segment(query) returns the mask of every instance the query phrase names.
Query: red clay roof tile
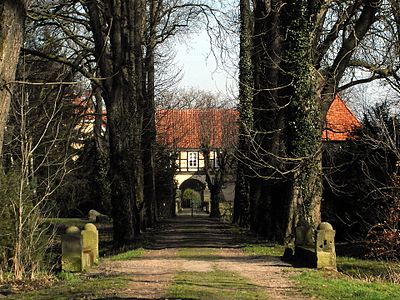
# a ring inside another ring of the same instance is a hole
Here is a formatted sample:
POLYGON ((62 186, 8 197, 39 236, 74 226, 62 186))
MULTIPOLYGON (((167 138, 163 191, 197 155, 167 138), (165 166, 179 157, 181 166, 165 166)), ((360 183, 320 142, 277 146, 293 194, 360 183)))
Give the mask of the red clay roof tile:
POLYGON ((200 148, 202 143, 206 143, 212 148, 220 148, 225 137, 226 131, 224 128, 237 128, 238 111, 231 109, 163 109, 157 111, 156 116, 157 138, 158 142, 171 148, 196 149, 200 148))
POLYGON ((361 127, 361 124, 344 102, 339 95, 336 95, 327 112, 325 128, 323 131, 322 136, 323 139, 329 141, 344 141, 348 139, 352 138, 352 132, 356 129, 361 127))
MULTIPOLYGON (((199 149, 202 142, 207 141, 210 147, 215 148, 220 148, 225 138, 223 130, 225 125, 234 126, 237 130, 237 121, 239 114, 237 110, 233 109, 162 109, 157 111, 156 115, 157 141, 162 144, 170 148, 187 149, 199 149)), ((323 140, 332 141, 344 141, 352 137, 351 132, 355 129, 361 127, 361 124, 337 94, 327 113, 326 120, 326 126, 322 133, 323 140)), ((235 131, 231 131, 228 135, 233 135, 235 131)))

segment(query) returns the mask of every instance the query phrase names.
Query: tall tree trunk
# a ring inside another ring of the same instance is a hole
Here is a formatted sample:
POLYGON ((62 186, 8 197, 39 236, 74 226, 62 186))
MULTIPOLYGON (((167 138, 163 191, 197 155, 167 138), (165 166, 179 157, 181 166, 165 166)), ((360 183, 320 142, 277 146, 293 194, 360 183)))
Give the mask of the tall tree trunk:
POLYGON ((102 212, 110 215, 112 210, 111 205, 111 200, 110 185, 107 177, 109 169, 109 147, 108 130, 104 126, 104 115, 105 110, 100 88, 97 84, 92 83, 92 92, 94 97, 95 103, 94 102, 95 108, 94 135, 96 156, 95 169, 96 170, 95 177, 96 175, 95 181, 98 187, 97 196, 99 200, 101 208, 105 211, 102 212))
POLYGON ((290 81, 283 93, 288 100, 286 139, 288 155, 292 161, 290 165, 289 189, 290 193, 286 209, 287 213, 287 221, 284 239, 287 244, 294 241, 294 230, 300 220, 314 227, 320 222, 320 210, 322 195, 322 158, 321 154, 322 144, 321 136, 322 128, 322 117, 320 100, 317 96, 315 77, 316 79, 312 58, 312 34, 314 27, 313 17, 320 10, 320 4, 315 0, 311 5, 309 0, 302 1, 288 2, 282 10, 282 36, 285 36, 284 49, 284 62, 281 66, 285 73, 286 80, 290 81))
POLYGON ((149 11, 150 14, 149 19, 149 35, 146 47, 145 68, 145 74, 146 82, 145 87, 146 93, 144 107, 143 149, 144 187, 145 211, 145 227, 151 227, 157 218, 156 188, 155 183, 155 152, 156 136, 155 113, 155 101, 154 97, 155 87, 155 58, 156 36, 156 27, 158 20, 158 15, 159 11, 157 7, 158 0, 150 0, 149 11))
POLYGON ((122 246, 130 243, 140 232, 141 217, 140 212, 143 205, 143 174, 142 155, 143 99, 143 55, 142 51, 143 41, 143 18, 145 10, 143 0, 133 1, 119 1, 109 0, 102 2, 90 1, 86 3, 89 12, 95 45, 95 53, 99 66, 101 77, 105 79, 101 82, 103 89, 103 97, 106 102, 110 149, 110 166, 109 175, 110 181, 114 236, 114 242, 116 246, 122 246))
POLYGON ((284 144, 283 129, 285 125, 285 115, 286 99, 280 97, 279 90, 281 85, 280 78, 282 54, 282 38, 280 34, 280 13, 284 2, 279 0, 266 2, 261 0, 255 2, 254 13, 253 55, 254 77, 254 88, 253 107, 254 115, 251 153, 249 157, 250 163, 256 174, 252 176, 250 188, 250 204, 251 229, 269 236, 273 240, 281 240, 282 228, 277 232, 278 225, 273 222, 275 216, 280 214, 282 207, 278 208, 281 200, 276 188, 281 186, 281 182, 286 179, 280 174, 285 162, 280 159, 286 156, 284 144))
POLYGON ((210 160, 210 150, 207 146, 203 145, 202 151, 204 159, 204 170, 206 178, 207 185, 210 191, 210 198, 211 203, 210 212, 210 217, 215 218, 219 218, 221 215, 219 207, 219 195, 222 190, 222 187, 224 178, 224 174, 223 174, 225 166, 221 164, 219 169, 215 170, 211 165, 210 160), (215 174, 211 174, 212 171, 215 174))
POLYGON ((221 216, 219 205, 219 195, 221 192, 221 187, 215 184, 208 184, 208 185, 210 192, 210 199, 211 203, 210 215, 211 218, 220 218, 221 216))
POLYGON ((357 10, 357 14, 349 15, 349 20, 338 25, 343 26, 354 21, 353 26, 347 26, 352 31, 339 38, 342 29, 334 27, 326 39, 320 35, 329 7, 321 0, 301 0, 297 1, 279 0, 264 1, 257 0, 253 2, 254 23, 253 46, 254 86, 252 139, 250 140, 251 150, 247 157, 253 173, 250 182, 250 210, 251 228, 267 236, 271 239, 289 242, 293 240, 295 226, 300 220, 314 226, 320 221, 320 210, 322 191, 321 142, 321 128, 338 83, 342 78, 354 52, 376 19, 380 4, 379 0, 365 0, 347 6, 349 10, 357 10), (336 56, 332 59, 329 67, 321 69, 321 62, 333 46, 337 47, 336 56))
POLYGON ((245 227, 249 226, 250 202, 250 181, 248 177, 248 167, 246 162, 246 158, 249 154, 249 140, 251 132, 253 117, 252 103, 253 97, 253 72, 252 49, 253 21, 249 0, 240 0, 240 13, 241 27, 240 36, 239 89, 239 105, 240 119, 238 151, 237 155, 239 158, 237 168, 233 217, 233 222, 245 227))
POLYGON ((9 111, 11 96, 11 87, 10 82, 14 80, 21 46, 23 42, 24 28, 26 13, 31 1, 27 0, 4 0, 0 2, 0 85, 0 166, 2 165, 3 147, 5 129, 9 111))

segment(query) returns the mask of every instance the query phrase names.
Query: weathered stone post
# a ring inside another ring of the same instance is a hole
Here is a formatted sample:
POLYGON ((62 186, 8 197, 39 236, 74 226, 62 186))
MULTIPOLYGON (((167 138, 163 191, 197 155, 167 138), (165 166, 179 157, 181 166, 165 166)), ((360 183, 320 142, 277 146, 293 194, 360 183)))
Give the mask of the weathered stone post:
POLYGON ((332 269, 336 270, 336 256, 334 239, 335 235, 335 231, 332 226, 332 225, 326 222, 322 222, 318 227, 316 231, 315 238, 316 242, 315 246, 315 250, 317 258, 317 269, 332 269))
POLYGON ((83 243, 81 233, 78 227, 74 226, 67 227, 66 233, 62 237, 62 270, 68 272, 81 272, 84 268, 82 259, 83 253, 83 243))
POLYGON ((89 263, 90 267, 94 263, 98 261, 99 251, 99 245, 98 247, 99 240, 98 235, 98 231, 95 225, 91 223, 87 223, 86 225, 85 223, 84 229, 81 233, 83 241, 83 254, 85 255, 89 255, 89 263))
POLYGON ((313 247, 315 243, 314 240, 314 232, 313 228, 309 225, 300 225, 302 226, 297 226, 295 230, 295 245, 313 247))
POLYGON ((307 266, 316 267, 316 259, 314 251, 315 246, 314 235, 314 229, 310 225, 307 224, 296 227, 295 232, 295 250, 294 248, 295 255, 295 259, 303 264, 307 266))

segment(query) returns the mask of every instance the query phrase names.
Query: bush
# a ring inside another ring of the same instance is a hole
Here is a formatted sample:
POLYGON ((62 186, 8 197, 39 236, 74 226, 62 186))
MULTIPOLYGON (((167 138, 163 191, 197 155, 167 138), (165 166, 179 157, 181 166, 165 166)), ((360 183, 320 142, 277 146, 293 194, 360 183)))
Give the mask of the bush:
POLYGON ((1 227, 0 236, 0 280, 4 279, 4 273, 10 269, 8 263, 12 253, 12 237, 13 233, 12 226, 13 225, 12 210, 11 204, 13 195, 17 189, 17 181, 11 176, 6 176, 0 171, 0 229, 1 227))
POLYGON ((51 235, 48 234, 48 228, 44 225, 43 220, 44 220, 42 211, 43 207, 34 197, 34 193, 22 178, 19 173, 12 171, 6 174, 0 173, 0 204, 1 208, 0 213, 0 226, 1 230, 0 249, 0 280, 4 279, 4 274, 8 273, 14 279, 34 278, 43 271, 43 267, 45 264, 45 257, 46 251, 51 243, 51 235))
MULTIPOLYGON (((368 256, 383 260, 400 260, 400 212, 400 197, 394 197, 393 202, 386 211, 386 217, 383 222, 372 227, 367 236, 368 256)), ((393 181, 395 186, 400 187, 400 176, 393 176, 394 180, 393 181)))
POLYGON ((188 204, 189 204, 189 207, 198 208, 202 207, 201 206, 201 198, 200 194, 196 191, 188 188, 189 189, 185 189, 183 193, 183 201, 188 204))

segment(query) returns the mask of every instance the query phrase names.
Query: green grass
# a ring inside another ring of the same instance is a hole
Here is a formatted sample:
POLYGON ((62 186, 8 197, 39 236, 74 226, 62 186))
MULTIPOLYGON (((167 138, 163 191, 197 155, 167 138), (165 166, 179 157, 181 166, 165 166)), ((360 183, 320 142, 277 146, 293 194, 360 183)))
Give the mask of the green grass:
POLYGON ((216 253, 216 249, 210 248, 182 248, 177 251, 177 257, 190 260, 213 260, 218 259, 218 257, 216 253))
POLYGON ((391 282, 400 283, 400 263, 391 262, 387 262, 372 260, 365 260, 347 257, 337 257, 337 263, 338 271, 354 278, 372 281, 384 282, 387 281, 391 282))
POLYGON ((281 245, 277 245, 259 244, 248 244, 243 247, 243 251, 247 254, 251 256, 282 256, 284 253, 285 247, 281 245))
POLYGON ((67 277, 54 283, 53 286, 47 288, 29 292, 20 293, 8 296, 7 299, 30 300, 51 300, 84 299, 94 299, 113 295, 113 291, 125 287, 130 280, 128 276, 104 276, 90 277, 83 275, 64 275, 61 277, 67 277))
MULTIPOLYGON (((337 267, 339 272, 328 272, 312 270, 302 272, 302 273, 293 277, 300 289, 310 296, 318 297, 320 299, 378 299, 400 299, 400 263, 383 262, 371 260, 365 260, 346 257, 337 257, 337 267)), ((282 256, 284 251, 284 247, 279 245, 248 244, 243 248, 244 252, 251 256, 282 256)))
POLYGON ((267 299, 267 295, 258 287, 250 282, 246 279, 234 273, 217 270, 209 272, 181 272, 176 275, 173 283, 168 287, 166 298, 189 299, 211 299, 220 300, 231 299, 229 300, 238 299, 248 300, 255 299, 267 299))
POLYGON ((130 260, 139 258, 143 256, 145 252, 145 249, 141 248, 139 248, 137 249, 131 250, 121 253, 114 255, 108 258, 109 259, 113 261, 130 260))
POLYGON ((86 224, 91 222, 87 219, 77 218, 46 218, 44 223, 48 223, 54 225, 62 225, 67 227, 70 226, 75 226, 82 227, 86 224))
MULTIPOLYGON (((49 300, 52 299, 60 300, 67 299, 92 299, 111 295, 117 290, 125 287, 131 278, 125 275, 91 276, 84 274, 64 272, 61 272, 56 275, 56 280, 52 286, 45 289, 41 288, 34 291, 19 293, 10 296, 6 299, 30 300, 37 299, 49 300)), ((118 261, 119 260, 129 260, 139 258, 146 252, 142 247, 137 249, 128 251, 106 258, 108 260, 118 261)))
POLYGON ((400 299, 400 285, 385 283, 372 283, 350 278, 342 274, 333 272, 330 273, 321 271, 311 270, 302 272, 298 275, 292 277, 297 282, 303 293, 322 299, 342 299, 373 300, 391 300, 400 299))

